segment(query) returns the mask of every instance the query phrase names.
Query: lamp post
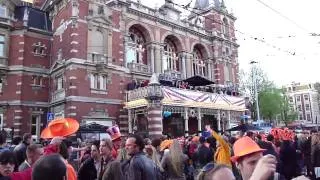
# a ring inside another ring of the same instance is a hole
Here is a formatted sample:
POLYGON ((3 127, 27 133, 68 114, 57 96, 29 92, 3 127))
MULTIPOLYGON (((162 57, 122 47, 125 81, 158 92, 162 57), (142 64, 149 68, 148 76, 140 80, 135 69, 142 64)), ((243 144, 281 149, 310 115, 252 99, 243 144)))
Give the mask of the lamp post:
POLYGON ((163 129, 162 122, 162 100, 164 97, 161 86, 158 79, 157 74, 154 73, 151 78, 149 84, 147 88, 147 95, 145 98, 148 102, 148 112, 147 116, 148 122, 148 133, 151 138, 158 138, 162 136, 163 129))
POLYGON ((259 104, 257 85, 257 79, 256 75, 257 73, 256 66, 253 65, 259 63, 255 61, 251 61, 250 63, 252 66, 253 79, 254 83, 253 81, 254 85, 254 92, 256 103, 257 121, 258 120, 260 120, 260 115, 259 104))

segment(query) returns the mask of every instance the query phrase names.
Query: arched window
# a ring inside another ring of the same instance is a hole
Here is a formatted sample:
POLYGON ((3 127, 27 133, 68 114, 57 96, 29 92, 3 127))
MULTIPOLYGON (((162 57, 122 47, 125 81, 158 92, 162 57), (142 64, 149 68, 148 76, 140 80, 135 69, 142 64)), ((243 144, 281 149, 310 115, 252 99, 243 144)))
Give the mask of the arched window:
POLYGON ((134 28, 130 28, 129 32, 128 43, 127 41, 126 59, 127 63, 135 63, 146 64, 146 51, 144 43, 145 43, 145 40, 142 34, 138 29, 134 28))
POLYGON ((223 34, 227 36, 229 36, 229 24, 227 19, 225 18, 223 18, 223 34))
POLYGON ((203 56, 201 52, 198 48, 195 48, 193 54, 193 63, 192 65, 193 75, 207 76, 207 71, 206 64, 205 64, 203 56))
POLYGON ((179 59, 177 55, 176 48, 173 42, 169 40, 167 40, 166 39, 164 48, 163 63, 163 70, 166 71, 179 71, 179 65, 178 61, 179 59))

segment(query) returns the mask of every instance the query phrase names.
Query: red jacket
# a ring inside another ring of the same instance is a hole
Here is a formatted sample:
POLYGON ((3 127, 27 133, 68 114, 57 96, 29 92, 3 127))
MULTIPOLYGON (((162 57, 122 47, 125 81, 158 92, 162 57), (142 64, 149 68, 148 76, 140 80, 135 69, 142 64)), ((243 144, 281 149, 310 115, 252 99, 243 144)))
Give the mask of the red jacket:
POLYGON ((32 180, 32 168, 29 168, 25 170, 20 172, 15 172, 10 175, 11 180, 32 180))

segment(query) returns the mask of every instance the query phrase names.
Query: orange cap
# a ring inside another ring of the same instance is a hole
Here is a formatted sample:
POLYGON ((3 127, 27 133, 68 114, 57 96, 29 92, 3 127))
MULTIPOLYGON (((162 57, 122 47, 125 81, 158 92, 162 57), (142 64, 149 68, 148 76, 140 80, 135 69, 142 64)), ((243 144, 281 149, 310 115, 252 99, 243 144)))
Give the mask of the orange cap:
POLYGON ((247 136, 246 136, 239 139, 235 142, 233 146, 234 155, 235 156, 231 157, 231 161, 235 162, 241 157, 254 153, 258 152, 262 152, 266 150, 265 149, 261 149, 258 144, 249 137, 247 136))
POLYGON ((65 137, 70 135, 73 134, 78 131, 79 127, 79 124, 77 120, 70 118, 60 118, 54 120, 49 123, 47 128, 44 129, 41 133, 41 138, 47 139, 49 138, 53 138, 58 136, 61 137, 65 137))

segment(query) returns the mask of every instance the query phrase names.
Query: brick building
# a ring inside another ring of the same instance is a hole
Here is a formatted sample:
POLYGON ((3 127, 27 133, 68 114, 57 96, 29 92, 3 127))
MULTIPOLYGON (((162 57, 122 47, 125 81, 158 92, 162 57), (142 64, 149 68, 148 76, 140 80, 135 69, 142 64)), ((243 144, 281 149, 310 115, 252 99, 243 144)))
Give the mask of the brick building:
POLYGON ((237 91, 238 77, 237 45, 235 36, 234 23, 236 18, 227 11, 224 3, 217 0, 197 0, 194 7, 194 11, 186 18, 182 18, 181 11, 171 1, 167 1, 159 8, 150 8, 140 3, 127 0, 56 0, 34 1, 33 5, 15 0, 7 0, 0 3, 0 62, 1 82, 0 107, 1 127, 14 128, 15 135, 28 131, 37 136, 46 124, 46 113, 51 112, 57 117, 72 117, 83 123, 96 121, 109 126, 114 120, 119 122, 119 118, 127 118, 127 114, 123 108, 128 86, 133 81, 139 83, 150 78, 153 72, 161 74, 166 74, 179 79, 184 79, 195 75, 199 75, 212 81, 225 92, 231 94, 237 91))

